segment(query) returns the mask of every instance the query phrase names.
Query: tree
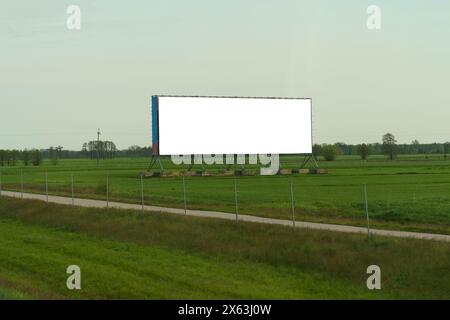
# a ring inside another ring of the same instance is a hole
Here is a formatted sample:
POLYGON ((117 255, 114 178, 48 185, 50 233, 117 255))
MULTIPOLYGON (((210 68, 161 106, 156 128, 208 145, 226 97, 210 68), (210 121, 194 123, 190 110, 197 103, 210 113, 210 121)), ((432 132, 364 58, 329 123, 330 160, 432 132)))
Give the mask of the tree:
POLYGON ((444 142, 443 148, 444 154, 444 158, 447 158, 447 156, 450 151, 450 142, 446 142, 445 144, 444 142))
POLYGON ((49 157, 53 165, 56 165, 57 163, 56 150, 52 147, 50 147, 48 151, 49 153, 49 157))
POLYGON ((318 144, 314 144, 312 148, 312 152, 314 157, 317 157, 322 155, 322 146, 318 144))
POLYGON ((7 158, 7 152, 4 150, 0 150, 0 166, 4 166, 5 164, 5 162, 7 158))
POLYGON ((117 148, 113 141, 106 141, 104 142, 105 146, 105 153, 104 157, 112 159, 117 151, 117 148))
POLYGON ((39 166, 41 164, 42 160, 41 152, 39 150, 35 149, 33 150, 32 151, 32 164, 35 166, 39 166))
POLYGON ((19 154, 19 151, 17 150, 11 150, 7 151, 7 162, 8 166, 15 166, 16 164, 17 159, 19 154))
POLYGON ((58 162, 61 157, 63 147, 61 146, 57 146, 59 147, 50 147, 48 150, 49 157, 53 165, 57 165, 58 162))
POLYGON ((336 146, 338 153, 339 154, 350 155, 351 153, 351 147, 345 143, 343 142, 338 142, 334 144, 336 146))
POLYGON ((367 159, 369 154, 370 154, 370 150, 368 145, 364 143, 359 145, 358 144, 357 151, 360 156, 362 160, 366 160, 367 159))
POLYGON ((410 152, 414 154, 421 153, 419 152, 420 148, 420 142, 416 139, 411 142, 411 148, 410 152))
POLYGON ((85 143, 87 142, 83 143, 82 150, 82 152, 81 150, 83 156, 86 157, 87 157, 88 153, 87 147, 87 143, 85 143))
POLYGON ((333 161, 336 159, 337 153, 337 147, 334 145, 322 145, 322 155, 325 159, 327 161, 333 161))
POLYGON ((393 160, 396 154, 397 148, 396 144, 397 142, 393 134, 389 133, 388 133, 384 135, 382 139, 383 146, 383 150, 384 154, 388 155, 389 159, 392 160, 393 160))
POLYGON ((23 150, 22 153, 22 160, 24 165, 27 166, 28 166, 29 162, 29 151, 27 150, 23 150))
POLYGON ((93 159, 96 153, 95 153, 97 149, 97 141, 89 141, 88 144, 88 150, 90 155, 90 159, 93 159))
POLYGON ((117 151, 117 148, 114 142, 110 141, 98 141, 94 140, 96 141, 90 141, 86 143, 84 143, 82 149, 82 153, 85 154, 89 153, 90 154, 90 158, 93 159, 97 157, 97 155, 101 158, 103 159, 110 158, 112 159, 115 155, 117 151))

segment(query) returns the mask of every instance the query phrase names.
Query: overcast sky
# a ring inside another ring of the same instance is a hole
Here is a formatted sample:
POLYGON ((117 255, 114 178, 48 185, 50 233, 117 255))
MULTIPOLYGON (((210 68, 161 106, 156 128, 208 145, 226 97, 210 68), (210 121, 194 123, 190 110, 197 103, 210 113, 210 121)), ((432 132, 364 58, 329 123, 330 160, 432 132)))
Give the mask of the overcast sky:
POLYGON ((409 142, 416 138, 421 142, 450 141, 450 40, 450 1, 375 1, 353 0, 346 1, 214 0, 71 1, 51 0, 0 0, 0 148, 45 148, 58 145, 71 149, 80 149, 84 141, 95 139, 97 128, 102 130, 102 139, 113 140, 120 149, 134 144, 151 145, 150 99, 153 94, 269 96, 309 97, 313 99, 313 131, 315 143, 342 142, 355 143, 380 141, 383 133, 392 132, 400 142, 409 142), (381 31, 367 30, 367 7, 372 4, 380 6, 382 13, 381 31), (81 7, 81 30, 68 30, 66 9, 71 3, 81 7))

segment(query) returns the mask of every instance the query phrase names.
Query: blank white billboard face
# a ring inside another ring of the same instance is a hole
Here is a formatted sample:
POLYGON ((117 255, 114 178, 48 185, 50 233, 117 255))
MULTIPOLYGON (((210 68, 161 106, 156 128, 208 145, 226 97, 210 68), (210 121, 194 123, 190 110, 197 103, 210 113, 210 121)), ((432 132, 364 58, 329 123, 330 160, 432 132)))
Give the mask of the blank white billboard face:
POLYGON ((159 139, 159 154, 164 155, 201 154, 287 154, 312 153, 311 112, 311 99, 238 98, 194 97, 158 97, 159 139))

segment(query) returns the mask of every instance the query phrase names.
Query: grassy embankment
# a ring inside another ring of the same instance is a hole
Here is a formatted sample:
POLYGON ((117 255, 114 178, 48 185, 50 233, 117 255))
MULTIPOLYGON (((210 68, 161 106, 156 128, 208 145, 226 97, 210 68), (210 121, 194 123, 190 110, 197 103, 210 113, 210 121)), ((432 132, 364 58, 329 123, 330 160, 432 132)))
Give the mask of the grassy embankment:
POLYGON ((287 227, 265 225, 170 215, 157 213, 143 214, 139 212, 82 208, 0 197, 0 298, 143 298, 154 299, 223 298, 300 299, 304 298, 333 299, 362 298, 450 299, 450 248, 449 243, 376 237, 371 243, 364 236, 307 230, 294 231, 287 227), (366 289, 366 267, 372 264, 380 265, 382 272, 382 290, 373 292, 366 289), (66 289, 66 267, 72 264, 80 265, 82 273, 82 291, 70 291, 66 289))

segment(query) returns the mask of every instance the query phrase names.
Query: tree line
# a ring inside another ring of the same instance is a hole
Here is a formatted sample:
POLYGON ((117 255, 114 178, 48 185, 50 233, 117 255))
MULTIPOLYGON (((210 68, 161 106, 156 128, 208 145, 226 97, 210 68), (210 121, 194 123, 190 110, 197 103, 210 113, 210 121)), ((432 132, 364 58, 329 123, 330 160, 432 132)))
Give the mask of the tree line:
POLYGON ((30 165, 35 166, 40 166, 44 157, 49 159, 56 165, 60 157, 60 152, 62 147, 57 147, 55 148, 51 147, 46 150, 33 149, 29 150, 28 149, 20 150, 0 150, 0 166, 14 166, 20 162, 22 165, 26 166, 30 165))
POLYGON ((386 133, 382 138, 382 143, 367 143, 353 145, 340 142, 333 144, 315 144, 313 147, 313 152, 314 156, 321 156, 328 161, 334 161, 337 155, 359 155, 362 160, 366 160, 371 155, 385 155, 392 161, 397 155, 404 154, 404 155, 411 154, 442 154, 444 158, 447 158, 450 153, 450 142, 440 143, 421 144, 418 140, 414 140, 409 144, 397 144, 397 141, 394 135, 390 133, 386 133))
POLYGON ((42 151, 35 149, 30 150, 0 150, 0 166, 15 166, 20 160, 25 166, 32 165, 37 166, 41 164, 42 160, 42 151))
POLYGON ((85 143, 82 145, 81 156, 86 158, 95 159, 99 158, 100 159, 111 159, 115 157, 118 150, 114 142, 110 141, 93 140, 85 143))
MULTIPOLYGON (((64 150, 62 146, 50 147, 48 149, 14 150, 0 150, 0 166, 14 166, 19 163, 28 166, 28 165, 39 166, 45 158, 50 160, 52 164, 56 165, 60 159, 72 159, 77 158, 98 159, 111 159, 117 157, 150 157, 152 153, 152 148, 148 146, 141 147, 137 145, 133 145, 123 150, 118 150, 115 143, 111 141, 98 141, 95 140, 83 143, 81 150, 64 150)), ((358 155, 364 160, 368 159, 371 155, 385 155, 392 160, 399 154, 442 154, 446 159, 450 151, 450 142, 442 143, 421 144, 418 140, 414 140, 409 144, 397 144, 394 134, 388 133, 383 135, 381 143, 346 144, 341 142, 333 144, 315 144, 313 147, 313 155, 317 157, 321 156, 328 161, 334 161, 337 155, 358 155)))
POLYGON ((83 144, 81 150, 64 150, 62 146, 50 147, 47 149, 15 150, 0 150, 0 166, 14 166, 20 164, 26 166, 30 165, 39 166, 44 159, 49 160, 54 166, 58 163, 60 159, 75 159, 79 158, 96 159, 111 159, 117 157, 150 157, 152 149, 151 147, 142 147, 134 145, 124 150, 118 150, 115 143, 111 141, 90 141, 83 144))

